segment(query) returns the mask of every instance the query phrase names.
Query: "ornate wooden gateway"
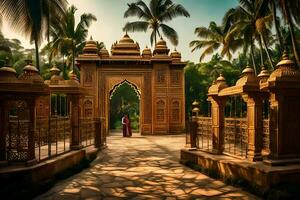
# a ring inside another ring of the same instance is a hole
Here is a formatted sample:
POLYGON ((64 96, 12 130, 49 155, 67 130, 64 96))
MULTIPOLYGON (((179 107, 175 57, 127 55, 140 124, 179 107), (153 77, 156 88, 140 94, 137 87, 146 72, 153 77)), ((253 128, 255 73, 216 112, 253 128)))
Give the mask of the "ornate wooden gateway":
POLYGON ((77 58, 78 66, 81 72, 81 85, 87 90, 89 95, 84 99, 82 113, 91 117, 101 117, 105 119, 105 129, 108 133, 109 125, 109 99, 111 94, 117 86, 125 81, 134 87, 140 98, 140 130, 141 134, 164 134, 181 132, 184 128, 185 124, 185 117, 184 74, 183 69, 186 63, 181 61, 181 54, 175 50, 170 55, 166 42, 162 39, 156 43, 153 53, 150 49, 146 47, 141 54, 139 44, 134 42, 126 33, 123 38, 118 42, 114 43, 111 48, 111 55, 105 48, 98 51, 96 42, 92 40, 86 42, 83 53, 77 58))

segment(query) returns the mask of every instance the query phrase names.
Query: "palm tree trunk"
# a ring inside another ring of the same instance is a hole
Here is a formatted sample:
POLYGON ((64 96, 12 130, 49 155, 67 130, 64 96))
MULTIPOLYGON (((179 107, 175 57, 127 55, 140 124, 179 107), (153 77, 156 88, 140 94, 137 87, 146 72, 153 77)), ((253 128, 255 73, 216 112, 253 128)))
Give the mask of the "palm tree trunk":
POLYGON ((263 53, 262 40, 260 36, 258 40, 259 41, 260 51, 261 62, 261 66, 265 65, 264 64, 263 53))
POLYGON ((40 66, 39 63, 40 65, 39 60, 39 49, 37 39, 34 40, 35 44, 35 48, 36 60, 36 67, 39 71, 40 70, 40 66))
POLYGON ((283 42, 281 33, 279 27, 280 29, 280 25, 277 19, 277 15, 276 8, 275 0, 271 0, 272 10, 273 20, 275 27, 277 37, 279 42, 281 52, 281 54, 284 49, 284 44, 283 42))
POLYGON ((265 50, 266 53, 270 64, 273 70, 274 70, 274 66, 271 58, 269 52, 265 39, 262 34, 260 34, 261 38, 262 41, 264 46, 265 50))
POLYGON ((72 66, 71 64, 72 68, 71 70, 74 71, 75 67, 75 48, 74 39, 72 42, 72 66))
POLYGON ((297 64, 296 68, 298 69, 300 66, 300 60, 298 52, 297 47, 295 36, 294 26, 292 21, 290 13, 287 10, 287 1, 284 1, 284 7, 283 9, 285 13, 284 13, 286 17, 290 33, 292 42, 293 51, 297 64))
POLYGON ((75 51, 73 47, 72 54, 72 69, 70 70, 74 71, 75 67, 75 51))
POLYGON ((251 57, 254 69, 255 75, 257 75, 257 69, 254 57, 254 52, 253 45, 254 47, 253 40, 251 40, 251 45, 250 46, 251 54, 250 52, 251 56, 251 57))

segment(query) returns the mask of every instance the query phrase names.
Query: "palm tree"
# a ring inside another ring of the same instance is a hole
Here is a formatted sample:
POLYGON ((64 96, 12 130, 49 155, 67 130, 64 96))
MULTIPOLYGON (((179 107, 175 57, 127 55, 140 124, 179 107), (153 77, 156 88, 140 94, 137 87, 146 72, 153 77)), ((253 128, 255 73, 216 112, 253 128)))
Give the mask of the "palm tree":
POLYGON ((71 67, 72 71, 75 67, 75 58, 78 53, 83 50, 88 33, 88 29, 92 22, 97 20, 95 16, 89 13, 85 13, 81 15, 79 23, 76 26, 75 21, 75 13, 78 9, 73 5, 67 9, 65 17, 61 22, 53 24, 50 30, 50 34, 52 38, 52 42, 48 43, 51 47, 51 57, 55 56, 59 53, 64 56, 66 56, 70 59, 71 67))
MULTIPOLYGON (((274 22, 276 32, 280 47, 281 53, 282 53, 284 49, 284 45, 282 35, 280 31, 280 21, 277 16, 276 2, 275 1, 277 0, 271 0, 269 1, 271 5, 273 20, 273 24, 274 22)), ((263 0, 265 1, 267 0, 263 0)))
POLYGON ((272 60, 270 56, 267 39, 271 37, 271 29, 270 31, 272 16, 270 13, 269 7, 267 6, 265 1, 253 0, 239 0, 240 5, 231 12, 234 13, 234 22, 230 29, 231 34, 236 35, 238 34, 242 36, 244 40, 244 52, 247 52, 250 47, 250 53, 255 72, 256 74, 257 68, 254 58, 254 54, 255 40, 258 41, 260 48, 261 61, 261 65, 264 65, 263 53, 263 49, 264 49, 268 57, 269 62, 271 67, 274 68, 272 60))
POLYGON ((170 40, 173 45, 178 45, 178 35, 176 31, 165 23, 179 16, 190 17, 189 12, 180 4, 176 4, 171 1, 173 0, 151 0, 148 7, 143 0, 140 0, 135 3, 128 4, 128 9, 125 11, 124 16, 125 18, 130 17, 137 17, 141 20, 132 22, 127 22, 123 29, 125 31, 142 31, 146 32, 148 29, 152 30, 150 38, 151 45, 153 45, 153 40, 156 44, 158 35, 160 38, 161 33, 170 40))
POLYGON ((299 52, 297 46, 296 38, 295 35, 294 22, 300 25, 300 11, 299 13, 300 7, 300 0, 276 0, 277 5, 279 9, 280 9, 283 16, 287 25, 288 25, 291 36, 291 38, 293 50, 294 55, 297 62, 298 67, 300 67, 300 61, 299 52))
POLYGON ((3 51, 9 54, 11 54, 11 51, 9 39, 5 38, 3 34, 0 32, 0 51, 3 51))
POLYGON ((52 18, 62 18, 67 2, 66 0, 40 0, 36 1, 20 0, 13 0, 15 1, 7 0, 0 0, 0 11, 5 19, 9 21, 12 28, 30 38, 30 42, 34 42, 35 46, 36 56, 36 65, 39 69, 39 46, 43 39, 44 33, 49 24, 49 13, 51 9, 52 18))
POLYGON ((205 57, 205 56, 209 55, 213 53, 219 49, 221 46, 221 56, 224 58, 225 54, 230 61, 232 57, 232 53, 233 53, 241 46, 242 40, 233 36, 233 34, 229 34, 228 29, 226 25, 221 26, 217 26, 216 22, 211 22, 208 28, 204 27, 199 27, 195 29, 195 33, 198 37, 202 39, 203 40, 195 40, 191 42, 190 43, 190 47, 192 47, 192 52, 196 50, 203 49, 204 49, 200 57, 200 63, 205 57))

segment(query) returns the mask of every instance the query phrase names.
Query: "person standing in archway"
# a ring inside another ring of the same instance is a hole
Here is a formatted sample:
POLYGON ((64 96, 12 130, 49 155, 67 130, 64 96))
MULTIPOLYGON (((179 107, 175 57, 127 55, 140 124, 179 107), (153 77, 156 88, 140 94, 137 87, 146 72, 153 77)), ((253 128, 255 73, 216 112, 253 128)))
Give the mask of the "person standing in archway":
POLYGON ((132 135, 131 125, 129 115, 126 115, 125 121, 126 119, 125 123, 126 121, 127 133, 127 137, 131 137, 132 135))
POLYGON ((122 117, 123 132, 123 137, 130 137, 132 136, 132 132, 131 129, 129 117, 126 115, 124 115, 123 119, 122 117))

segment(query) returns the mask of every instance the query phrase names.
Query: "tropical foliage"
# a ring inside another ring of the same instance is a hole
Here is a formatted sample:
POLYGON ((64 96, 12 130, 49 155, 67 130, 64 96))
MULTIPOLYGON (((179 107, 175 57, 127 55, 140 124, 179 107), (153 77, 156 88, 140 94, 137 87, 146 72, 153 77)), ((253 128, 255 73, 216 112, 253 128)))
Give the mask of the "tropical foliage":
POLYGON ((85 13, 80 16, 80 21, 75 25, 75 15, 77 8, 73 5, 68 8, 62 21, 58 22, 58 21, 51 26, 50 30, 50 34, 52 41, 48 45, 51 52, 49 56, 51 61, 52 57, 56 56, 59 54, 64 57, 67 57, 68 64, 70 65, 71 70, 75 68, 75 57, 80 53, 81 53, 86 41, 88 33, 88 29, 92 22, 97 20, 95 16, 89 13, 85 13))
POLYGON ((185 68, 185 86, 186 108, 187 114, 191 116, 191 105, 194 100, 198 100, 201 104, 201 108, 200 110, 202 115, 207 115, 209 111, 208 112, 207 92, 213 81, 222 73, 226 79, 227 83, 233 85, 239 77, 241 73, 241 68, 238 68, 232 64, 228 61, 222 59, 222 57, 218 54, 214 54, 210 62, 196 64, 192 63, 188 63, 188 64, 185 68))
POLYGON ((30 42, 34 42, 35 46, 36 53, 36 65, 39 69, 39 47, 42 41, 44 36, 48 34, 48 32, 50 25, 50 21, 53 19, 59 20, 64 16, 65 10, 67 4, 67 0, 39 0, 34 3, 30 3, 26 0, 17 0, 13 1, 9 0, 0 0, 0 12, 3 16, 10 24, 13 29, 29 37, 30 42))
POLYGON ((150 29, 151 33, 150 39, 151 45, 157 41, 157 37, 161 37, 163 35, 170 40, 171 43, 176 46, 178 45, 178 35, 176 31, 171 27, 166 24, 166 23, 179 16, 190 17, 189 12, 180 4, 176 4, 171 0, 152 0, 149 2, 149 6, 142 0, 140 0, 135 3, 128 4, 128 9, 125 11, 124 16, 125 18, 130 17, 138 17, 140 21, 127 22, 123 29, 126 31, 143 31, 145 32, 150 29))
POLYGON ((225 57, 225 54, 230 61, 233 53, 241 46, 242 42, 243 41, 239 38, 237 39, 230 33, 226 24, 223 24, 223 26, 217 26, 216 22, 211 22, 208 28, 204 27, 199 27, 195 29, 195 34, 200 38, 204 40, 195 40, 190 43, 190 47, 192 47, 192 52, 199 49, 204 49, 200 57, 200 63, 205 57, 206 56, 211 54, 215 51, 222 47, 221 51, 221 55, 225 57))
POLYGON ((193 40, 190 44, 192 51, 200 49, 202 50, 200 60, 202 61, 205 56, 213 53, 219 51, 219 47, 222 46, 221 53, 222 57, 226 56, 230 61, 231 57, 231 52, 235 52, 237 50, 243 51, 243 53, 249 53, 251 59, 251 63, 255 70, 260 66, 267 65, 272 69, 274 69, 273 50, 274 46, 279 45, 281 53, 284 48, 284 43, 291 46, 296 60, 298 55, 297 50, 298 46, 296 33, 298 28, 293 24, 289 24, 288 19, 290 19, 291 23, 296 22, 299 18, 299 13, 291 10, 285 10, 290 6, 299 7, 300 1, 298 0, 290 2, 291 1, 261 0, 239 0, 239 5, 235 8, 229 9, 224 16, 222 25, 218 26, 215 22, 211 22, 208 28, 204 27, 199 27, 195 29, 195 34, 203 40, 193 40), (286 26, 281 24, 281 22, 285 23, 288 28, 290 36, 288 41, 283 39, 282 27, 286 26), (257 44, 260 51, 260 61, 256 63, 255 56, 256 58, 255 51, 257 44), (278 7, 285 19, 286 20, 282 21, 277 17, 277 11, 278 7), (273 25, 275 28, 276 34, 273 33, 273 25), (240 41, 244 41, 241 46, 240 41))
POLYGON ((274 70, 274 65, 280 61, 283 50, 286 49, 299 65, 300 32, 299 26, 300 24, 300 16, 299 12, 300 0, 295 0, 291 1, 285 0, 239 0, 239 6, 229 9, 224 15, 221 26, 212 21, 208 27, 199 27, 195 29, 195 33, 201 40, 195 40, 190 43, 191 51, 201 50, 200 59, 201 63, 197 64, 189 63, 185 70, 186 82, 186 100, 187 110, 190 111, 190 105, 194 99, 198 99, 201 103, 203 113, 207 114, 207 98, 206 94, 209 86, 219 73, 224 73, 228 84, 232 86, 245 66, 250 65, 254 67, 256 75, 263 65, 270 70, 274 70), (207 56, 214 54, 211 59, 203 63, 203 61, 207 56), (227 63, 224 67, 224 59, 227 59, 227 63), (278 18, 281 15, 283 19, 278 18), (217 56, 219 52, 220 56, 217 56))

